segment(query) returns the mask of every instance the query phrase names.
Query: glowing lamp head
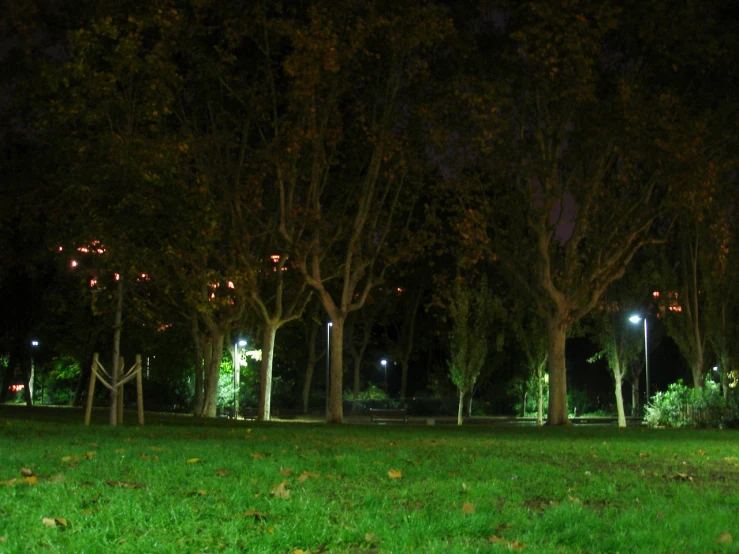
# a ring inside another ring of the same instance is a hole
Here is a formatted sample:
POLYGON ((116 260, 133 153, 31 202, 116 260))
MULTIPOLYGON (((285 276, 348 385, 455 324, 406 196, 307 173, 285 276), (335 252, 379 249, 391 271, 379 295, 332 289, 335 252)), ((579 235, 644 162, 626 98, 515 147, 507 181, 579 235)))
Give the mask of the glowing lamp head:
POLYGON ((641 320, 642 322, 642 317, 638 315, 634 315, 630 317, 629 316, 629 321, 635 324, 640 322, 641 320))
POLYGON ((381 364, 384 366, 388 365, 387 364, 387 360, 383 359, 382 361, 381 359, 381 364))
POLYGON ((238 342, 238 346, 243 347, 245 347, 247 345, 247 341, 244 339, 240 339, 238 342))

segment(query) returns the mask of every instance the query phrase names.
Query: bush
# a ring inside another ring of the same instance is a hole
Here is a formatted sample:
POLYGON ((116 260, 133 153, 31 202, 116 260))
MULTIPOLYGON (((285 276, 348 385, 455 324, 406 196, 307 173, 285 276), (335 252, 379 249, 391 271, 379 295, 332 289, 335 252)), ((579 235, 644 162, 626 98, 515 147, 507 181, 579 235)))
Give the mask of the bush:
POLYGON ((652 396, 650 404, 646 405, 644 423, 651 427, 665 426, 672 427, 694 426, 713 427, 736 426, 739 422, 739 402, 734 394, 725 402, 719 385, 707 377, 703 387, 699 390, 688 387, 680 380, 668 386, 667 392, 659 392, 652 396))

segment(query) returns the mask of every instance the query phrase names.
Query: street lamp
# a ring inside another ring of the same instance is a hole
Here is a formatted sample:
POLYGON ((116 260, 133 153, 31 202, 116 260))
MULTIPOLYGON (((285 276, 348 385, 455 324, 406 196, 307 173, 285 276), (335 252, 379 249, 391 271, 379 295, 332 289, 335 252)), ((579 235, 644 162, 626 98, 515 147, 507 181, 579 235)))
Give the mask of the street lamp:
POLYGON ((383 359, 382 361, 381 359, 381 365, 383 366, 384 372, 385 388, 386 396, 389 397, 388 391, 387 372, 387 360, 383 359))
POLYGON ((325 408, 326 420, 328 420, 329 408, 330 384, 330 333, 333 323, 328 321, 327 326, 327 336, 326 359, 326 395, 325 408))
POLYGON ((233 376, 233 387, 234 419, 238 419, 239 407, 239 400, 238 396, 240 381, 240 359, 238 351, 238 347, 245 347, 248 342, 244 339, 239 339, 234 345, 233 363, 234 367, 233 376))
MULTIPOLYGON (((32 348, 31 351, 31 369, 29 381, 29 394, 33 402, 34 384, 35 369, 34 362, 33 349, 39 346, 39 340, 32 340, 31 343, 32 348)), ((42 391, 42 402, 43 400, 43 389, 42 391)))
POLYGON ((648 342, 647 321, 646 317, 642 317, 638 315, 634 315, 629 318, 629 321, 635 324, 643 320, 644 322, 644 333, 645 355, 646 388, 646 402, 648 403, 650 398, 649 383, 649 377, 648 354, 648 342))

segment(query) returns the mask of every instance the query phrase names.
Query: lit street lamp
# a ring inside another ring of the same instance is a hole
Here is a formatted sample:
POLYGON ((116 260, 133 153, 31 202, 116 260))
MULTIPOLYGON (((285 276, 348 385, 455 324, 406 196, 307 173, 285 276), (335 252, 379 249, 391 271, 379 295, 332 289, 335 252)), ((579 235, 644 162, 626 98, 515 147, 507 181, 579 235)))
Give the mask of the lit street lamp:
POLYGON ((238 351, 238 347, 245 347, 248 342, 244 339, 240 339, 234 344, 233 365, 233 387, 234 419, 238 419, 239 409, 239 397, 238 397, 240 381, 240 359, 238 351))
POLYGON ((326 420, 328 420, 329 408, 330 384, 330 338, 331 332, 332 322, 327 322, 327 336, 326 359, 326 391, 325 412, 326 420))
POLYGON ((382 361, 381 359, 381 365, 383 366, 384 372, 385 388, 386 396, 389 397, 388 389, 387 372, 387 360, 383 359, 382 361))
POLYGON ((629 318, 629 321, 635 324, 643 320, 644 322, 644 333, 645 355, 646 388, 646 403, 648 403, 650 398, 649 381, 648 351, 648 340, 647 325, 647 321, 646 317, 642 317, 638 315, 634 315, 629 318))
MULTIPOLYGON (((34 362, 33 349, 39 346, 39 340, 32 340, 31 343, 32 348, 30 358, 31 356, 31 370, 29 380, 29 394, 33 402, 34 385, 35 369, 34 362)), ((41 403, 43 403, 43 388, 42 391, 42 399, 41 403)))

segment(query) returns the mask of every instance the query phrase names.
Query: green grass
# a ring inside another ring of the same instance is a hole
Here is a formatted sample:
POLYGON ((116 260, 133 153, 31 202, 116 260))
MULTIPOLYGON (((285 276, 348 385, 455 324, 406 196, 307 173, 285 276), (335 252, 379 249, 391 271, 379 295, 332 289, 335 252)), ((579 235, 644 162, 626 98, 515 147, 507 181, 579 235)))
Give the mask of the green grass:
POLYGON ((658 430, 606 427, 546 428, 358 425, 213 423, 198 427, 190 417, 162 417, 146 427, 81 426, 81 412, 66 410, 35 410, 28 420, 25 409, 5 407, 0 416, 0 512, 0 552, 122 552, 303 552, 396 553, 510 552, 514 547, 537 553, 695 553, 739 551, 739 434, 735 431, 658 430), (21 468, 30 469, 37 478, 35 485, 22 481, 21 468), (66 525, 44 526, 43 518, 64 518, 66 525), (289 498, 269 494, 284 481, 289 498), (399 471, 403 477, 390 479, 389 470, 399 471))

